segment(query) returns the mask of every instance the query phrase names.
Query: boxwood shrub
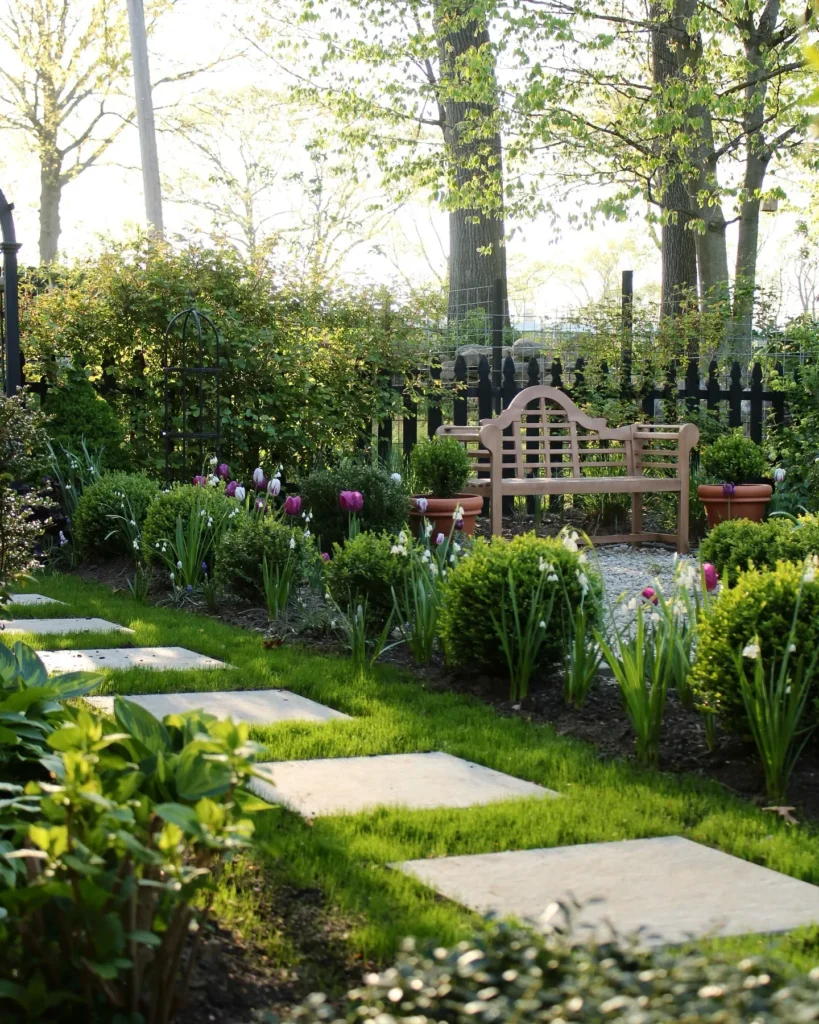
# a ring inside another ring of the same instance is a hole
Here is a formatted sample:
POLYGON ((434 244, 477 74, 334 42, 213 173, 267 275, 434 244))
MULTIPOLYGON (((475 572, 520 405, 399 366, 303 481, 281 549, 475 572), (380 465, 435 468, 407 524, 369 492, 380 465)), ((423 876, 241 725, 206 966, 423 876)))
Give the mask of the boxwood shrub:
POLYGON ((390 553, 396 539, 385 533, 362 532, 355 538, 346 542, 343 546, 335 545, 332 558, 325 568, 325 585, 333 600, 342 608, 367 600, 368 621, 373 628, 380 629, 388 619, 393 607, 392 587, 398 592, 403 586, 409 567, 409 559, 405 556, 390 553))
POLYGON ((300 489, 306 508, 312 515, 311 530, 319 539, 322 550, 330 552, 333 544, 342 542, 348 531, 348 514, 340 509, 339 494, 342 490, 359 491, 365 500, 359 518, 362 530, 377 532, 397 533, 407 522, 409 503, 401 484, 393 479, 388 471, 376 466, 348 461, 335 468, 316 471, 303 481, 300 489))
POLYGON ((83 439, 91 451, 101 450, 105 468, 116 469, 126 468, 132 464, 123 446, 124 436, 123 428, 114 410, 95 390, 92 385, 81 371, 70 371, 67 382, 47 391, 43 407, 48 419, 47 429, 52 442, 57 446, 62 445, 69 450, 79 450, 83 439))
POLYGON ((75 510, 71 526, 72 536, 80 548, 95 555, 134 554, 125 550, 123 539, 119 533, 106 537, 118 525, 109 517, 113 514, 124 514, 122 494, 127 497, 126 508, 130 508, 137 524, 142 527, 152 503, 159 493, 158 484, 143 474, 133 474, 122 472, 105 473, 95 482, 85 488, 75 510))
MULTIPOLYGON (((159 560, 157 546, 163 540, 168 540, 175 535, 177 518, 182 517, 183 528, 186 527, 194 510, 204 508, 209 514, 229 512, 240 509, 238 502, 232 498, 228 498, 221 488, 202 487, 191 485, 176 485, 169 490, 159 494, 150 506, 143 528, 143 546, 149 559, 159 560)), ((238 521, 241 517, 237 515, 234 520, 238 521)))
MULTIPOLYGON (((289 1013, 287 1020, 300 1023, 369 1021, 414 1024, 425 1022, 475 1022, 505 1024, 523 1021, 634 1024, 660 1024, 706 1022, 713 1024, 746 1024, 751 1021, 796 1022, 815 1020, 819 993, 819 967, 807 975, 794 975, 771 958, 748 958, 735 963, 725 956, 677 948, 652 950, 614 941, 593 945, 571 945, 561 936, 539 934, 504 923, 489 923, 472 938, 450 948, 406 939, 394 967, 366 975, 361 986, 348 992, 337 1006, 317 993, 289 1013)), ((260 1018, 273 1022, 273 1015, 260 1018)))
POLYGON ((257 601, 264 596, 263 565, 266 557, 269 567, 282 566, 289 558, 294 564, 294 584, 303 578, 307 549, 302 528, 294 529, 271 516, 249 515, 237 517, 234 527, 224 532, 218 545, 215 558, 215 574, 221 589, 227 593, 252 601, 257 601), (295 546, 291 548, 291 540, 295 546))
POLYGON ((740 572, 753 567, 757 569, 773 568, 780 561, 802 562, 810 554, 819 553, 819 519, 813 516, 803 516, 795 524, 784 518, 773 518, 761 523, 740 519, 722 522, 708 533, 700 545, 700 559, 715 564, 724 584, 730 586, 735 585, 740 572))
MULTIPOLYGON (((795 611, 800 585, 802 592, 796 629, 796 656, 803 654, 809 660, 819 640, 819 582, 802 583, 804 569, 801 563, 782 562, 774 569, 741 573, 735 587, 725 591, 714 601, 711 614, 700 620, 696 660, 691 673, 691 684, 699 700, 716 711, 725 729, 741 734, 746 732, 747 725, 736 657, 747 645, 758 641, 765 671, 776 670, 784 654, 795 611)), ((819 685, 814 681, 814 696, 819 692, 819 685)))
POLYGON ((581 601, 582 593, 579 572, 589 579, 590 592, 586 598, 587 606, 597 612, 601 591, 601 582, 587 564, 581 563, 579 554, 568 549, 559 538, 538 538, 533 532, 508 541, 499 537, 475 542, 472 555, 461 560, 447 577, 439 629, 447 660, 453 665, 506 673, 507 667, 499 636, 501 599, 508 586, 508 572, 512 569, 516 583, 516 596, 521 617, 527 617, 532 593, 541 576, 539 565, 541 559, 555 566, 559 580, 546 586, 544 594, 548 596, 550 586, 554 589, 553 613, 548 628, 549 639, 541 649, 541 667, 548 667, 563 657, 569 636, 564 625, 581 601), (498 622, 497 629, 493 622, 493 616, 498 622))

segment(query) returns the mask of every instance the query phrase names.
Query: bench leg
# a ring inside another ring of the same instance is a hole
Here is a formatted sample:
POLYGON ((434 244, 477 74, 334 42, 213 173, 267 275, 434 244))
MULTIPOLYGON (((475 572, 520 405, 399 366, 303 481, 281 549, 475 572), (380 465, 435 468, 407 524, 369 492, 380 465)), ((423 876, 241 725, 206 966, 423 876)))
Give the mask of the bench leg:
POLYGON ((632 493, 631 533, 636 542, 638 536, 643 533, 643 495, 640 493, 632 493))
POLYGON ((689 553, 689 508, 690 510, 688 487, 684 484, 679 494, 678 507, 678 553, 683 555, 689 553))
POLYGON ((503 497, 502 499, 500 488, 493 488, 490 500, 490 510, 491 536, 500 536, 502 533, 503 497))

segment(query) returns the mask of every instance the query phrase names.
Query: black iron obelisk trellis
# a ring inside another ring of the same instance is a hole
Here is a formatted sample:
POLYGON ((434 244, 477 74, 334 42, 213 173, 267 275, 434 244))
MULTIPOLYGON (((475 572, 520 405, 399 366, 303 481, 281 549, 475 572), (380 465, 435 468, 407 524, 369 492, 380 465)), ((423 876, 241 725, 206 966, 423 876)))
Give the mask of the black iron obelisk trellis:
POLYGON ((190 444, 198 448, 199 458, 196 473, 202 472, 205 455, 205 443, 210 442, 208 447, 218 458, 220 451, 221 423, 220 390, 220 340, 215 326, 208 316, 190 307, 172 318, 165 332, 163 358, 164 408, 164 422, 162 436, 164 440, 166 485, 171 483, 173 454, 178 443, 181 447, 181 472, 187 472, 192 468, 188 463, 190 444), (208 399, 213 401, 212 429, 208 429, 208 399), (212 346, 206 346, 203 327, 212 335, 212 346), (209 379, 213 381, 212 394, 207 394, 205 386, 209 379), (181 328, 181 336, 177 346, 175 334, 177 328, 181 328), (192 334, 195 328, 195 343, 192 334))
POLYGON ((2 237, 0 244, 3 260, 3 364, 5 393, 10 397, 22 386, 22 368, 20 351, 17 254, 20 248, 16 238, 13 216, 13 205, 7 201, 0 189, 0 230, 2 237))

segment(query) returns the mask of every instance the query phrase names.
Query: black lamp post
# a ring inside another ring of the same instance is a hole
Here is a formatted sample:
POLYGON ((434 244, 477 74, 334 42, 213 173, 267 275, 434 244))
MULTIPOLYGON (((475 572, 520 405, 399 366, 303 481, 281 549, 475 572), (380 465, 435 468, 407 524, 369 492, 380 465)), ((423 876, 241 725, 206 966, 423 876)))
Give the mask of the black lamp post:
POLYGON ((22 385, 22 372, 20 351, 17 254, 21 246, 16 240, 14 224, 12 213, 14 205, 7 201, 0 189, 0 230, 2 237, 0 244, 3 260, 3 279, 4 301, 3 305, 5 352, 5 394, 12 397, 22 385))

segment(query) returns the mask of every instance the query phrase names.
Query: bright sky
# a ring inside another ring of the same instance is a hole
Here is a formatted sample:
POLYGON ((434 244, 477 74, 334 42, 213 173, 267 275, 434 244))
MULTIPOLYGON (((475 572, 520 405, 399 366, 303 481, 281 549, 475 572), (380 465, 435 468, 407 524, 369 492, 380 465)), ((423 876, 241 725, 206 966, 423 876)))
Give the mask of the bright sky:
MULTIPOLYGON (((621 269, 635 269, 635 293, 656 296, 659 274, 659 254, 642 222, 635 220, 628 225, 602 224, 594 230, 563 229, 558 235, 546 220, 517 225, 508 246, 512 292, 519 297, 517 316, 533 311, 556 315, 601 293, 601 272, 619 279, 621 269)), ((63 198, 61 248, 71 258, 101 247, 105 234, 119 238, 145 223, 137 132, 127 128, 100 164, 66 187, 63 198)), ((343 266, 344 276, 357 281, 391 282, 402 276, 417 283, 445 272, 446 216, 421 200, 400 210, 381 234, 353 250, 343 266)), ((180 0, 150 42, 153 80, 173 69, 208 64, 230 44, 230 6, 215 0, 180 0)), ((36 261, 38 228, 37 215, 39 185, 36 162, 19 136, 6 131, 0 153, 0 186, 15 204, 18 236, 23 243, 22 262, 36 261)), ((289 76, 266 63, 263 70, 241 58, 183 85, 164 86, 154 94, 157 108, 177 101, 190 102, 206 90, 232 92, 252 84, 271 90, 285 89, 289 76)), ((781 213, 762 217, 761 276, 771 278, 782 270, 783 252, 793 235, 794 214, 781 213)), ((183 141, 162 133, 159 139, 161 173, 172 179, 201 166, 195 151, 183 141)), ((168 235, 188 233, 192 223, 203 224, 203 215, 166 201, 164 214, 168 235)), ((310 165, 300 144, 280 142, 283 163, 290 169, 303 170, 310 165)), ((281 205, 293 217, 293 192, 282 186, 281 205)), ((14 0, 0 0, 1 6, 14 0)))

